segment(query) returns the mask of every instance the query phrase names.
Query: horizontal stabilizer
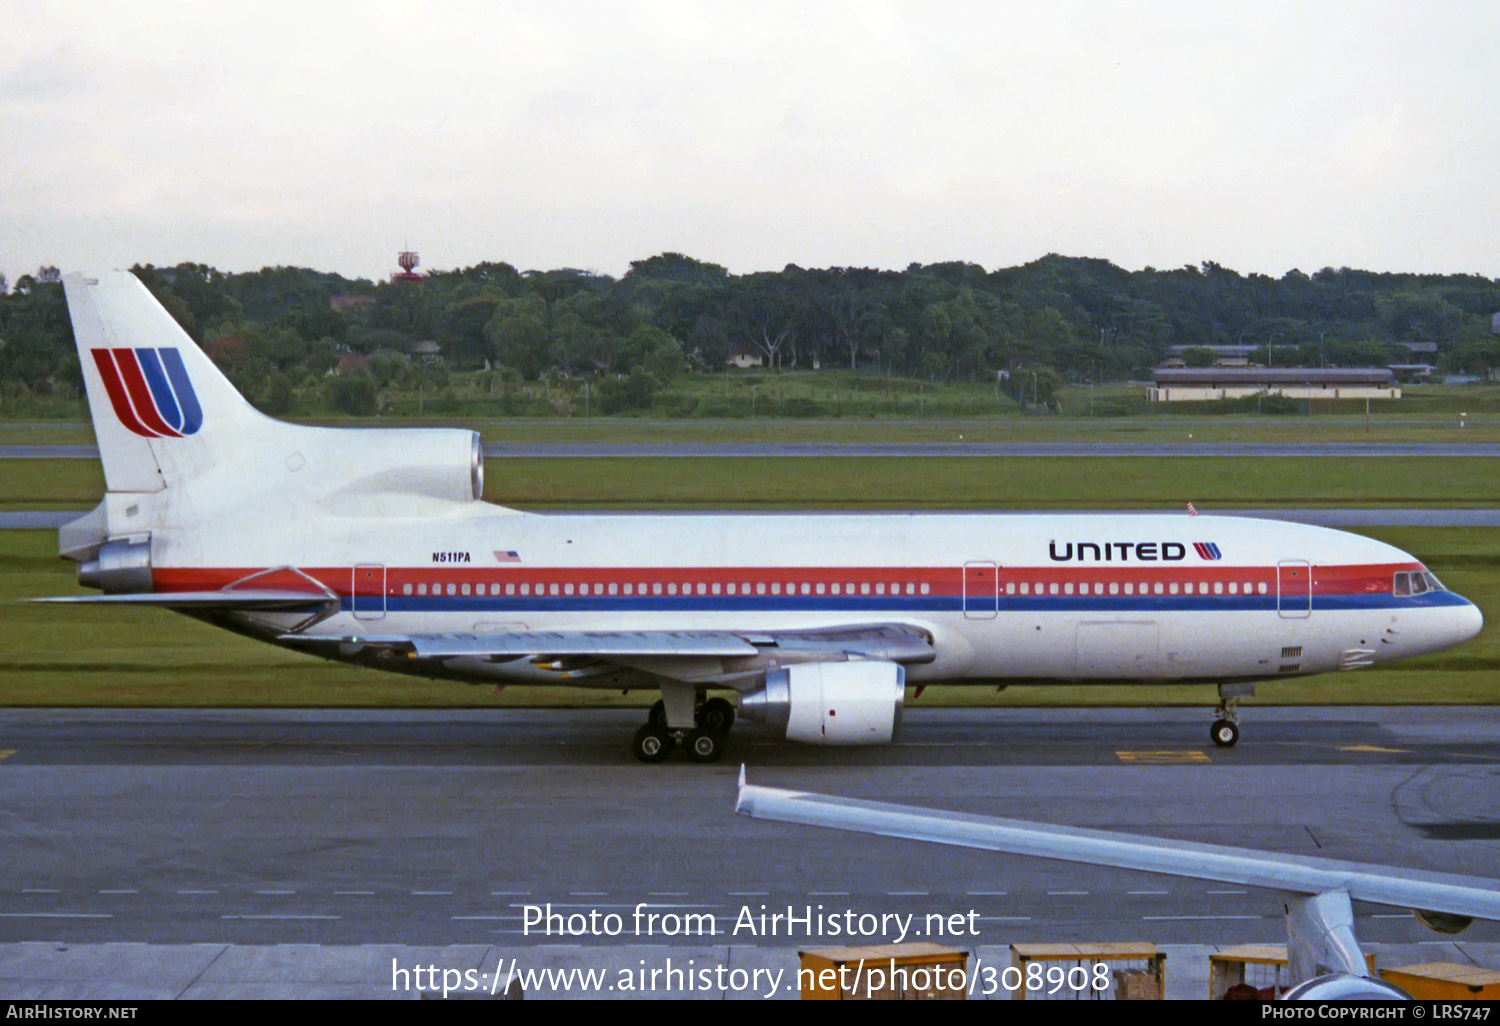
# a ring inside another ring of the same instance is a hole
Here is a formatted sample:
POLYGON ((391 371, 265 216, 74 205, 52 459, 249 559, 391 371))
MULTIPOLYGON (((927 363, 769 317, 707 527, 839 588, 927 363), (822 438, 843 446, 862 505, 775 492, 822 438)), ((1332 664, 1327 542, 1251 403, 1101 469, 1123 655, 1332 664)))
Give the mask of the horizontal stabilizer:
POLYGON ((1500 921, 1500 880, 1421 872, 1311 857, 1297 856, 909 807, 747 785, 742 770, 736 812, 750 817, 826 827, 1001 852, 1249 886, 1307 895, 1343 890, 1354 900, 1467 917, 1500 921))
POLYGON ((39 598, 31 600, 38 603, 142 606, 205 610, 275 610, 314 610, 338 601, 336 597, 321 593, 303 591, 238 589, 227 591, 168 592, 39 598))

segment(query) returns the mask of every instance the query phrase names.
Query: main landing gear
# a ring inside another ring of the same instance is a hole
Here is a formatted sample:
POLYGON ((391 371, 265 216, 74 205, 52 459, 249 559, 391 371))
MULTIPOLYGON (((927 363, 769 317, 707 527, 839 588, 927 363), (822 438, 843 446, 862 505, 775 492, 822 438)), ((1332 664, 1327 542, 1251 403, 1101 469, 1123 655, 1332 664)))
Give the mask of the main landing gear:
POLYGON ((1222 684, 1218 686, 1220 702, 1216 712, 1217 718, 1210 726, 1210 736, 1216 746, 1224 748, 1232 747, 1238 742, 1240 734, 1236 706, 1239 699, 1255 696, 1255 684, 1222 684))
POLYGON ((648 715, 648 722, 637 731, 632 742, 632 752, 638 760, 648 763, 661 763, 680 745, 691 762, 710 763, 717 761, 723 753, 725 739, 735 720, 735 708, 728 700, 718 697, 699 702, 693 693, 692 728, 672 727, 669 723, 666 688, 663 700, 654 703, 648 715))

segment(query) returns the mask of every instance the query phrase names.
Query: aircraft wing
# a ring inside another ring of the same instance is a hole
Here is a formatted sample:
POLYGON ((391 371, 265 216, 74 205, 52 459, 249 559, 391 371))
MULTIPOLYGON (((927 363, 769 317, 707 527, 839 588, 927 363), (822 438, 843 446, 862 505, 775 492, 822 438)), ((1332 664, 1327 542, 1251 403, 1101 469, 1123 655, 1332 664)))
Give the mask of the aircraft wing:
POLYGON ((748 785, 742 767, 736 812, 750 817, 833 828, 979 849, 1259 887, 1308 896, 1343 890, 1352 899, 1466 918, 1500 919, 1500 880, 1411 871, 1326 859, 1281 854, 910 807, 748 785))
POLYGON ((331 603, 336 605, 338 597, 316 592, 272 589, 237 589, 217 591, 168 592, 91 595, 40 598, 29 600, 36 603, 146 606, 188 610, 283 610, 296 611, 321 609, 331 603))
POLYGON ((929 663, 937 657, 930 634, 911 625, 886 623, 813 630, 757 631, 709 630, 585 631, 526 631, 387 635, 375 634, 338 638, 292 633, 281 635, 280 641, 314 650, 332 645, 383 648, 419 659, 479 658, 503 663, 527 658, 532 664, 574 676, 590 673, 589 667, 621 667, 689 683, 732 686, 736 680, 763 673, 768 665, 859 660, 911 664, 929 663))

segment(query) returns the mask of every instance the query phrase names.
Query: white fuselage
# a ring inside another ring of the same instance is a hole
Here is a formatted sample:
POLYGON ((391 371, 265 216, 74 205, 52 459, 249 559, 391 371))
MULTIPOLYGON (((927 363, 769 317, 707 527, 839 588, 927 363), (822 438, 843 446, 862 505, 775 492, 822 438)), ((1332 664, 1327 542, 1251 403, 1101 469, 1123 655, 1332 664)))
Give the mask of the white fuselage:
MULTIPOLYGON (((307 635, 332 638, 530 631, 781 631, 892 623, 914 626, 931 634, 937 659, 908 669, 912 684, 994 681, 1197 681, 1254 680, 1362 667, 1445 648, 1477 634, 1482 619, 1474 605, 1444 589, 1398 595, 1394 575, 1423 570, 1415 558, 1388 545, 1344 532, 1268 520, 1186 515, 522 515, 476 502, 446 504, 419 518, 318 518, 272 530, 264 521, 217 522, 213 531, 157 531, 156 589, 219 588, 271 567, 296 566, 341 596, 340 612, 309 629, 307 635)), ((528 682, 549 680, 528 664, 474 664, 474 676, 528 682)), ((255 622, 284 628, 295 616, 257 614, 255 622)))

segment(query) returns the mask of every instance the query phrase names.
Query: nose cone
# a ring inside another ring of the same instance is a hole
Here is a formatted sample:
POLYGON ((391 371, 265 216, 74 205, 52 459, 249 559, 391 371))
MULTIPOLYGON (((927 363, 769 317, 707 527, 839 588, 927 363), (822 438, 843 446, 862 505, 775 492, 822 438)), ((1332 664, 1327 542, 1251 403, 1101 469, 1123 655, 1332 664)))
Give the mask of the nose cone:
POLYGON ((1449 644, 1456 645, 1471 639, 1479 634, 1483 626, 1483 615, 1477 606, 1470 602, 1453 609, 1451 622, 1452 638, 1449 644))

